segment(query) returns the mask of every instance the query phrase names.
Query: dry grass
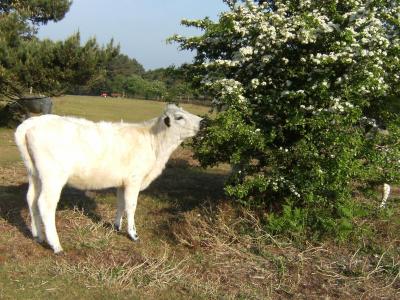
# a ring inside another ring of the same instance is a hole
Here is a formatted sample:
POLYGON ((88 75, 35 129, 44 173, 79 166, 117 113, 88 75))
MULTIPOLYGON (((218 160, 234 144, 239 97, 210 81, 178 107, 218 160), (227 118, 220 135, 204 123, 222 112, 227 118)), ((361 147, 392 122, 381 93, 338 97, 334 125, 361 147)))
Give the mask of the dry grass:
MULTIPOLYGON (((179 280, 185 272, 186 267, 184 259, 179 260, 175 259, 174 254, 167 243, 163 241, 153 256, 149 253, 127 253, 125 248, 120 247, 120 240, 118 235, 112 228, 107 220, 112 220, 113 214, 107 205, 101 205, 98 209, 103 218, 97 222, 93 222, 84 210, 74 206, 73 211, 64 211, 62 216, 66 221, 63 227, 68 231, 65 239, 70 244, 72 255, 66 255, 53 267, 52 271, 59 276, 67 274, 84 283, 85 286, 92 288, 103 286, 124 290, 161 288, 179 280)), ((128 239, 124 244, 133 244, 128 239)))
MULTIPOLYGON (((13 163, 19 160, 19 156, 16 147, 15 143, 14 145, 13 130, 11 129, 1 128, 0 126, 0 147, 1 151, 0 160, 0 166, 4 166, 8 165, 9 167, 13 163)), ((2 176, 1 174, 0 172, 0 176, 2 176)))
POLYGON ((187 278, 189 274, 187 271, 188 267, 185 260, 180 260, 178 263, 166 244, 163 253, 158 256, 143 256, 139 262, 136 258, 129 257, 126 261, 122 262, 114 260, 103 262, 102 256, 94 255, 90 255, 83 260, 76 263, 72 263, 67 259, 57 262, 52 271, 59 276, 69 275, 83 283, 86 288, 93 288, 106 287, 123 291, 130 290, 134 291, 140 289, 142 293, 152 292, 153 289, 160 289, 180 281, 184 278, 187 278))
POLYGON ((320 245, 307 245, 301 250, 290 243, 284 242, 273 237, 263 230, 258 220, 249 212, 243 210, 239 216, 228 213, 226 207, 218 211, 213 221, 208 220, 209 213, 206 209, 203 215, 187 214, 184 219, 184 225, 178 225, 174 233, 178 241, 196 253, 200 252, 209 253, 203 260, 207 261, 208 271, 207 278, 200 278, 200 282, 206 282, 215 289, 224 287, 227 294, 238 295, 244 295, 251 298, 275 298, 280 296, 284 297, 307 298, 319 297, 360 298, 396 298, 400 296, 400 257, 398 249, 399 241, 390 242, 390 246, 381 255, 366 253, 366 247, 360 247, 354 252, 350 252, 352 248, 345 245, 337 245, 327 242, 320 245), (248 233, 238 233, 245 228, 248 233))

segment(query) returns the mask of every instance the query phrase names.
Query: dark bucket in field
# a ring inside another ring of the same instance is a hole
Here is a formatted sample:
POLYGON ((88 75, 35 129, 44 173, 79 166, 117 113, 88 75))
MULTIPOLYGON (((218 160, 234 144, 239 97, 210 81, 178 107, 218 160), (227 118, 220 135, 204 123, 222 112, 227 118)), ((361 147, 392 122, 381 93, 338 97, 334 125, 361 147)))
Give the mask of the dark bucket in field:
POLYGON ((16 102, 20 105, 26 108, 29 112, 33 113, 42 114, 51 114, 52 110, 52 104, 53 106, 52 100, 50 97, 46 97, 28 96, 30 97, 25 97, 17 100, 16 102))
POLYGON ((51 97, 39 96, 28 96, 13 101, 9 103, 0 110, 0 126, 4 126, 12 128, 16 127, 26 119, 30 117, 32 113, 37 114, 50 114, 52 111, 52 107, 53 105, 51 97))

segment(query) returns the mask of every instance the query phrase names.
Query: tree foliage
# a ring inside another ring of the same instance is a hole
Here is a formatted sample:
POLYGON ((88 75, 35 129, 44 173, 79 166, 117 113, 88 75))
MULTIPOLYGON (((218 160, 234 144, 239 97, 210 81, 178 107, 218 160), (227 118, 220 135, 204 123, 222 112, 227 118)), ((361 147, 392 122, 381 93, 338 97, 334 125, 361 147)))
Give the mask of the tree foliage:
POLYGON ((107 91, 113 93, 121 93, 125 92, 124 87, 124 82, 129 76, 136 75, 142 75, 145 71, 142 65, 132 58, 130 58, 126 55, 122 54, 119 54, 109 60, 105 67, 104 77, 94 86, 87 85, 88 93, 98 95, 103 91, 107 91))
MULTIPOLYGON (((129 97, 142 97, 148 99, 163 99, 167 101, 179 101, 184 99, 197 97, 197 91, 190 86, 189 82, 185 79, 183 68, 177 68, 173 66, 166 68, 160 68, 147 71, 134 59, 132 59, 125 55, 120 54, 109 63, 106 69, 106 75, 101 83, 85 92, 92 94, 98 94, 102 91, 113 93, 123 94, 129 97)), ((77 90, 84 93, 84 88, 81 88, 77 90)))
POLYGON ((122 87, 126 92, 128 96, 133 97, 138 96, 143 97, 147 99, 161 98, 165 93, 165 85, 160 81, 152 81, 142 78, 144 77, 134 74, 128 77, 127 77, 122 80, 122 87))
POLYGON ((13 98, 18 97, 25 93, 31 88, 37 93, 56 94, 62 93, 79 84, 95 85, 104 75, 106 67, 119 53, 119 48, 114 45, 112 41, 104 47, 100 47, 94 38, 89 40, 82 46, 81 44, 79 32, 62 42, 55 42, 48 40, 41 41, 36 38, 35 34, 38 25, 47 23, 49 21, 58 21, 62 19, 71 5, 71 1, 63 0, 53 0, 15 1, 9 0, 0 2, 0 98, 13 98))
POLYGON ((313 232, 345 232, 349 229, 356 210, 351 199, 352 181, 372 179, 381 181, 398 179, 398 147, 394 147, 399 136, 397 118, 390 104, 399 96, 400 41, 399 22, 400 5, 398 1, 277 0, 273 1, 226 1, 230 10, 221 14, 218 21, 214 22, 207 18, 202 20, 182 20, 183 25, 197 27, 204 31, 203 35, 189 38, 176 35, 172 39, 178 42, 182 49, 195 50, 196 54, 191 70, 193 81, 214 96, 214 105, 220 112, 195 142, 197 156, 205 167, 223 162, 232 164, 234 168, 225 190, 228 194, 245 204, 261 207, 279 208, 281 214, 269 214, 269 224, 277 231, 296 228, 303 233, 309 229, 313 232), (389 135, 383 139, 381 134, 365 134, 377 125, 390 127, 389 135))
POLYGON ((169 101, 180 101, 184 98, 198 98, 200 92, 197 88, 193 87, 190 83, 190 79, 187 75, 185 66, 177 67, 171 66, 166 68, 160 68, 153 70, 148 71, 144 74, 144 78, 150 80, 161 82, 165 83, 166 90, 165 99, 169 101))
POLYGON ((3 17, 7 17, 13 15, 19 17, 20 20, 24 25, 26 33, 35 29, 29 26, 26 22, 28 20, 35 24, 45 24, 49 21, 59 21, 64 18, 65 15, 68 11, 73 1, 67 0, 3 0, 0 4, 0 13, 3 17))
POLYGON ((145 72, 144 68, 137 60, 133 58, 129 58, 128 56, 123 54, 120 54, 115 57, 109 62, 109 67, 110 77, 116 76, 118 75, 129 76, 133 74, 143 75, 145 72))

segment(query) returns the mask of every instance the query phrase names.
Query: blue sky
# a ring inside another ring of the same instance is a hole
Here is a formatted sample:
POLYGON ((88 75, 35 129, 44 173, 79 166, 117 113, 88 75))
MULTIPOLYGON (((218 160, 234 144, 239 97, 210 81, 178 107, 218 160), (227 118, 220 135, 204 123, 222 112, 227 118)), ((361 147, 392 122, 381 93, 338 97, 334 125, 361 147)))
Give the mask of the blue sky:
POLYGON ((95 37, 100 44, 105 44, 113 37, 115 42, 120 44, 122 53, 136 59, 147 69, 166 67, 173 64, 178 66, 184 62, 190 62, 194 55, 187 51, 179 51, 177 44, 166 44, 165 39, 176 33, 187 36, 198 35, 200 31, 187 28, 179 24, 181 19, 201 19, 207 16, 215 20, 220 12, 227 10, 227 6, 220 0, 74 0, 70 10, 62 21, 55 23, 51 22, 39 28, 38 37, 43 38, 49 38, 53 40, 63 40, 79 30, 83 43, 90 37, 95 37))

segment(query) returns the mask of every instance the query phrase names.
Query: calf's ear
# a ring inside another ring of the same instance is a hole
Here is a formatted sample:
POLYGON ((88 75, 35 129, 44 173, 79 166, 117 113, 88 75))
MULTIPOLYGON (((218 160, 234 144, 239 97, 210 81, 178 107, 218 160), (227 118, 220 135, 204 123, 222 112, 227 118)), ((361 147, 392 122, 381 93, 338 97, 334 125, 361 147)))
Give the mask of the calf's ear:
POLYGON ((167 127, 170 127, 171 126, 170 122, 170 118, 168 116, 164 118, 164 122, 167 127))

